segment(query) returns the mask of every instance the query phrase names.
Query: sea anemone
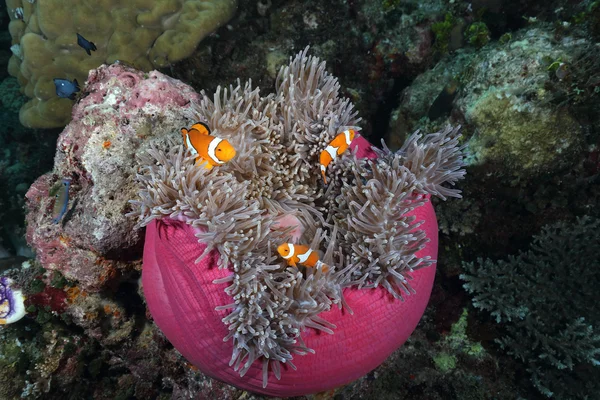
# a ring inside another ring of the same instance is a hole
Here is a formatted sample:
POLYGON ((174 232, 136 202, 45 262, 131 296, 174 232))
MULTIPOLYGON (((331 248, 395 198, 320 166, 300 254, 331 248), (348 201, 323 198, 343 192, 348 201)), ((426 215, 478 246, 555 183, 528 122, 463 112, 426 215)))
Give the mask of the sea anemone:
MULTIPOLYGON (((414 271, 431 265, 435 260, 417 255, 430 241, 414 211, 428 203, 430 195, 460 197, 458 190, 441 186, 454 183, 464 175, 461 149, 458 144, 459 129, 449 127, 431 135, 413 134, 400 151, 375 150, 377 159, 360 159, 356 149, 347 151, 328 168, 328 186, 323 183, 319 166, 319 155, 336 135, 346 129, 360 130, 357 115, 350 100, 340 97, 340 85, 318 58, 307 55, 308 47, 289 62, 278 74, 275 93, 262 97, 250 82, 227 89, 218 88, 212 100, 203 92, 193 114, 187 115, 191 123, 201 121, 211 128, 212 135, 227 139, 236 150, 235 159, 209 170, 195 165, 193 155, 178 142, 156 144, 146 153, 139 156, 139 199, 132 202, 140 227, 160 219, 166 227, 181 224, 192 230, 198 243, 198 265, 204 266, 211 256, 222 272, 212 285, 223 288, 230 301, 210 311, 221 317, 229 332, 223 339, 232 344, 230 365, 243 377, 256 361, 262 363, 263 388, 268 384, 269 370, 279 379, 283 369, 294 368, 294 356, 315 352, 303 342, 303 333, 308 327, 335 336, 336 326, 319 315, 336 307, 352 312, 342 291, 347 288, 366 290, 382 287, 398 300, 414 291, 409 282, 414 271), (288 266, 277 253, 278 246, 287 242, 306 244, 323 255, 319 258, 329 269, 288 266)), ((200 271, 188 269, 189 279, 199 279, 200 271)), ((151 246, 147 241, 144 264, 151 246)), ((161 227, 152 227, 159 236, 161 227)))

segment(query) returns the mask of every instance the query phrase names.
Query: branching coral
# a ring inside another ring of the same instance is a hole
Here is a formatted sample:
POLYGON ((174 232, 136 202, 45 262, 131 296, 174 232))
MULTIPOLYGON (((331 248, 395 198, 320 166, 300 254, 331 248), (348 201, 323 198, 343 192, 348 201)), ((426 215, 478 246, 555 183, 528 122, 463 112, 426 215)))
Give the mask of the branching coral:
POLYGON ((597 379, 592 378, 593 370, 581 368, 574 374, 575 366, 584 364, 600 366, 600 335, 597 330, 600 315, 595 302, 599 275, 597 266, 600 261, 598 246, 600 239, 600 219, 583 217, 573 224, 562 222, 544 228, 539 236, 535 236, 531 250, 510 257, 505 261, 480 260, 476 263, 464 263, 467 274, 461 275, 467 290, 473 294, 473 303, 476 307, 490 312, 497 322, 503 324, 505 334, 498 342, 510 354, 525 363, 535 386, 541 393, 558 398, 589 398, 589 393, 598 393, 597 379))
POLYGON ((221 268, 228 268, 234 273, 214 283, 230 283, 226 290, 233 301, 218 308, 232 311, 225 319, 234 348, 230 364, 243 376, 255 360, 262 359, 264 386, 270 367, 279 379, 282 363, 292 365, 293 355, 311 351, 302 341, 301 330, 310 327, 332 334, 336 326, 318 316, 335 305, 343 306, 342 288, 358 284, 364 287, 384 286, 397 297, 399 289, 408 290, 411 270, 429 265, 434 261, 414 256, 427 240, 416 219, 403 216, 407 211, 428 201, 425 195, 458 196, 458 191, 442 188, 443 182, 453 183, 463 176, 462 155, 457 143, 458 129, 448 129, 424 138, 416 133, 399 153, 381 150, 379 160, 366 162, 347 152, 333 165, 331 185, 323 187, 318 162, 319 154, 342 129, 357 129, 358 119, 349 100, 340 97, 340 86, 336 78, 326 72, 325 63, 307 54, 306 48, 279 72, 275 93, 263 97, 249 83, 217 91, 212 100, 204 93, 189 119, 204 122, 211 127, 213 135, 225 138, 236 148, 237 154, 233 160, 210 171, 194 166, 193 157, 176 144, 167 149, 156 147, 140 157, 140 199, 132 202, 141 227, 158 218, 170 217, 183 220, 197 228, 198 241, 208 244, 207 251, 218 249, 221 268), (277 245, 291 240, 291 227, 285 228, 278 223, 285 216, 293 216, 301 226, 302 235, 299 241, 325 253, 321 259, 332 268, 326 274, 320 269, 287 267, 276 251, 277 245))

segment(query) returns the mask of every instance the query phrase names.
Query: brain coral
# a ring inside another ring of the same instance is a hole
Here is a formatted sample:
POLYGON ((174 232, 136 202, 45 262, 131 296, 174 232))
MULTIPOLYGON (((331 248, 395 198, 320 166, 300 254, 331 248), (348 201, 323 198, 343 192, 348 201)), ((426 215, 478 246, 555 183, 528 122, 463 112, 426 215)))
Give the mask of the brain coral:
MULTIPOLYGON (((210 256, 227 274, 207 285, 225 285, 229 303, 220 304, 217 311, 226 315, 222 320, 229 330, 224 340, 233 342, 230 365, 243 376, 250 370, 255 361, 261 363, 263 385, 267 384, 270 370, 278 379, 296 356, 312 352, 303 340, 303 333, 308 327, 334 335, 336 326, 319 315, 335 307, 348 308, 342 291, 346 288, 387 290, 397 302, 413 292, 410 282, 415 271, 433 264, 433 259, 417 256, 429 240, 418 218, 411 212, 427 204, 430 195, 459 197, 459 190, 442 187, 463 177, 461 149, 458 145, 458 129, 451 128, 429 135, 414 134, 399 151, 377 150, 377 160, 360 159, 349 150, 328 169, 328 186, 323 185, 318 163, 319 154, 341 130, 357 128, 358 119, 349 100, 341 97, 338 80, 325 71, 325 64, 304 51, 279 71, 275 93, 264 97, 248 83, 227 89, 219 88, 212 99, 202 92, 200 101, 187 112, 190 122, 202 121, 212 128, 213 135, 227 139, 237 150, 237 156, 228 163, 209 170, 195 166, 192 155, 177 141, 170 146, 158 145, 138 156, 141 167, 139 199, 132 202, 141 226, 149 225, 152 237, 174 238, 167 227, 186 222, 204 250, 199 258, 205 261, 180 272, 190 280, 207 278, 198 270, 210 256), (276 250, 281 243, 292 241, 292 228, 300 231, 296 243, 303 243, 322 253, 321 260, 330 266, 329 270, 287 266, 276 250)), ((169 301, 191 292, 190 302, 214 295, 214 288, 206 288, 204 292, 181 287, 174 292, 146 293, 164 313, 171 314, 169 301)), ((189 258, 191 253, 174 242, 175 247, 166 251, 167 259, 189 258)), ((193 334, 194 326, 189 326, 174 334, 186 338, 193 334)), ((201 325, 211 324, 200 320, 201 310, 187 316, 201 325)), ((144 274, 150 251, 154 245, 147 241, 144 257, 144 274)), ((155 282, 145 277, 144 284, 156 288, 155 282)), ((162 328, 173 333, 173 326, 162 328)))
POLYGON ((123 2, 112 0, 99 2, 87 0, 81 1, 48 0, 42 1, 6 0, 7 8, 11 19, 9 30, 12 37, 13 53, 9 63, 9 73, 17 78, 25 94, 32 99, 21 108, 20 119, 22 124, 29 127, 42 128, 62 127, 69 122, 72 100, 56 97, 53 78, 76 79, 83 84, 89 71, 104 63, 110 64, 118 60, 147 71, 155 67, 163 67, 189 56, 201 40, 230 19, 237 6, 236 0, 139 0, 123 2), (97 45, 97 50, 88 55, 77 43, 76 32, 97 45))

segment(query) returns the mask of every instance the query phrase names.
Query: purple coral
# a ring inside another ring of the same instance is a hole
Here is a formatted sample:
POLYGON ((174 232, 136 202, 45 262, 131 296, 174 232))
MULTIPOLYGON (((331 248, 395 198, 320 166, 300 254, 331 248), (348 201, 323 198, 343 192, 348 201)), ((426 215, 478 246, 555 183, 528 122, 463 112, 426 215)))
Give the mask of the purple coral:
POLYGON ((15 290, 10 287, 12 280, 6 277, 2 277, 0 280, 0 325, 9 324, 18 321, 25 315, 24 298, 20 290, 15 290))

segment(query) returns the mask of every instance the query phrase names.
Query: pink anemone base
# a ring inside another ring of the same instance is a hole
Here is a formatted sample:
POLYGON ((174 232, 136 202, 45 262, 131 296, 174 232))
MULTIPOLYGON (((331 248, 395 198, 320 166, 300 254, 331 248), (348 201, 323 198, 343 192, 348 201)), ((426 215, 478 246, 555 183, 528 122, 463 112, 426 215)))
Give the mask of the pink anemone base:
MULTIPOLYGON (((143 262, 143 287, 149 309, 157 325, 178 351, 205 374, 245 390, 273 396, 297 396, 329 390, 348 383, 364 375, 378 366, 411 335, 422 315, 429 300, 435 274, 435 265, 414 271, 410 283, 417 294, 404 295, 405 301, 396 300, 384 288, 362 289, 347 288, 344 292, 345 299, 354 312, 353 316, 336 306, 319 316, 338 326, 331 335, 308 328, 302 335, 307 346, 315 350, 315 354, 295 355, 293 361, 298 370, 283 366, 280 381, 269 371, 269 383, 265 389, 262 385, 262 363, 256 361, 243 378, 228 364, 232 354, 232 341, 223 342, 228 330, 222 320, 227 314, 226 310, 216 312, 215 307, 233 302, 224 291, 228 284, 212 284, 213 280, 232 274, 230 270, 220 270, 215 266, 218 255, 215 250, 196 265, 196 260, 205 248, 205 244, 199 244, 193 228, 184 222, 171 219, 162 219, 147 225, 143 262)), ((424 229, 430 241, 417 255, 421 257, 428 256, 437 259, 437 224, 432 204, 429 202, 411 212, 425 222, 419 229, 424 229)))

